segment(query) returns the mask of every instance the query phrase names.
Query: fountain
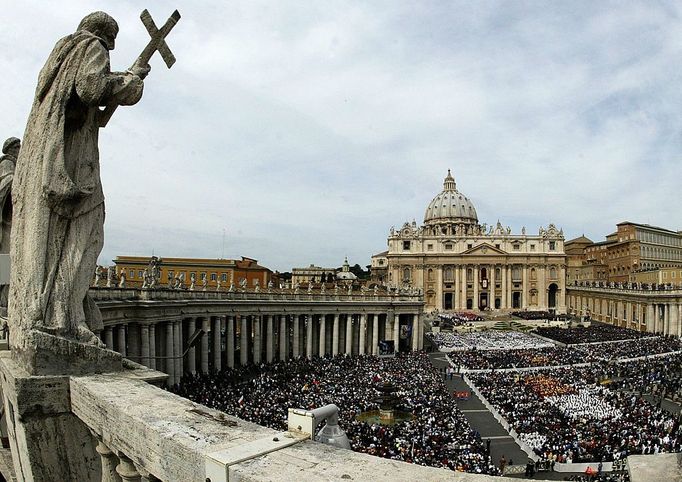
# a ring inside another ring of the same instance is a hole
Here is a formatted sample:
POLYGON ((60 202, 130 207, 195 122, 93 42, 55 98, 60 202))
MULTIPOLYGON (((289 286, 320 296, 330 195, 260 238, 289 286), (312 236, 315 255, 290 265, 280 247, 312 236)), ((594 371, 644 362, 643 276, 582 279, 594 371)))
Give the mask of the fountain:
POLYGON ((357 417, 358 421, 363 421, 370 424, 393 425, 397 423, 413 420, 413 416, 408 412, 395 409, 400 403, 400 399, 396 394, 397 390, 391 382, 385 381, 377 390, 380 396, 375 400, 379 405, 379 410, 372 410, 361 413, 357 417))

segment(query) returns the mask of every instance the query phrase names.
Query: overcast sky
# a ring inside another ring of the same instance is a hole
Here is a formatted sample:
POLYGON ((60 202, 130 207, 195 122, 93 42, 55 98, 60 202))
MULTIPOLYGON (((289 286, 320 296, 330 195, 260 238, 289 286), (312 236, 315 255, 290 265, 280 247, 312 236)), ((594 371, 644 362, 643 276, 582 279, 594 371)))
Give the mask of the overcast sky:
POLYGON ((370 256, 385 249, 389 228, 414 219, 421 224, 426 206, 440 190, 449 167, 460 191, 473 201, 481 222, 509 224, 517 234, 524 225, 532 232, 552 222, 563 229, 567 239, 583 234, 600 241, 624 219, 682 230, 681 190, 682 118, 682 4, 678 2, 546 2, 246 1, 138 2, 2 0, 3 24, 0 30, 0 137, 23 136, 38 73, 58 38, 73 32, 83 15, 101 8, 118 20, 121 30, 111 57, 113 70, 126 70, 149 39, 138 17, 145 6, 160 25, 177 5, 183 17, 167 40, 178 61, 170 71, 155 55, 143 98, 136 106, 121 108, 100 136, 100 160, 106 200, 105 246, 99 261, 107 265, 117 254, 236 258, 247 255, 280 272, 308 264, 339 266, 347 255, 351 264, 369 265, 370 256))

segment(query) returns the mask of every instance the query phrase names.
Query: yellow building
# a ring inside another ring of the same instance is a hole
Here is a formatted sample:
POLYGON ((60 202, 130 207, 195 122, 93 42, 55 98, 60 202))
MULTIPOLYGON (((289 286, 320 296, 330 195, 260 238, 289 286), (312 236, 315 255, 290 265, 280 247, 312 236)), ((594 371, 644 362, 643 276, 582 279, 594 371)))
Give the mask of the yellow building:
MULTIPOLYGON (((195 288, 200 290, 203 286, 203 279, 207 278, 207 289, 215 289, 220 281, 222 289, 228 289, 232 283, 238 288, 245 279, 247 289, 254 289, 257 285, 264 289, 271 280, 275 282, 272 271, 258 264, 257 260, 243 256, 240 260, 224 259, 183 258, 165 257, 158 258, 160 272, 159 283, 160 287, 168 287, 169 281, 181 278, 185 287, 190 287, 192 276, 195 280, 195 288)), ((143 283, 145 270, 149 265, 151 257, 123 256, 117 256, 114 262, 116 266, 116 272, 119 279, 123 273, 126 279, 126 286, 141 287, 143 283)))

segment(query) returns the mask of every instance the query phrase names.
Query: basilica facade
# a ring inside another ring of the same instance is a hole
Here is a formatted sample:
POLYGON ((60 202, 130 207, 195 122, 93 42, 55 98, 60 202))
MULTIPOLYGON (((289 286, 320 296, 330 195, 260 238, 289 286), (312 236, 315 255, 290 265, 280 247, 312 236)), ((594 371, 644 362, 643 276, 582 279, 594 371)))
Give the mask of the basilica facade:
POLYGON ((388 250, 374 256, 372 262, 383 282, 394 288, 423 290, 426 311, 487 310, 550 310, 560 314, 566 312, 565 281, 566 261, 563 232, 550 223, 547 229, 541 227, 536 234, 529 234, 524 227, 520 234, 512 234, 511 228, 502 226, 499 221, 494 225, 480 224, 473 203, 458 190, 454 179, 449 170, 442 191, 427 205, 423 225, 407 222, 398 230, 391 228, 388 240, 388 250))

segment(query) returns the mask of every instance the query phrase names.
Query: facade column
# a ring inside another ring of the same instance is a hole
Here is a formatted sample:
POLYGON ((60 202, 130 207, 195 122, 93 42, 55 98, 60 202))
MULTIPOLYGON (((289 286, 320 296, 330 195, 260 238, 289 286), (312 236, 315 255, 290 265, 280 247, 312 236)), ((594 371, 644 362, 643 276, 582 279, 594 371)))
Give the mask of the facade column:
POLYGON ((500 267, 500 309, 507 309, 507 297, 506 292, 507 288, 506 286, 507 282, 506 271, 506 267, 503 262, 500 267))
POLYGON ((141 356, 138 362, 143 365, 148 367, 150 366, 149 359, 150 346, 149 339, 149 324, 141 324, 139 330, 140 334, 141 356))
POLYGON ((324 357, 326 353, 326 314, 320 315, 319 344, 319 356, 324 357))
MULTIPOLYGON (((196 374, 196 347, 194 346, 189 349, 187 356, 187 371, 192 374, 196 374)), ((196 330, 196 320, 192 317, 188 322, 188 331, 187 329, 188 338, 194 334, 196 330)), ((182 321, 181 326, 182 328, 182 321)))
POLYGON ((124 357, 126 357, 126 325, 120 324, 118 327, 118 350, 120 354, 124 357))
POLYGON ((114 349, 113 328, 110 326, 108 326, 104 328, 104 341, 107 348, 108 349, 113 351, 114 349))
POLYGON ((225 318, 221 316, 216 316, 213 320, 213 365, 214 371, 219 372, 222 368, 222 361, 221 338, 221 321, 225 318))
POLYGON ((300 355, 301 342, 300 331, 300 316, 301 315, 297 314, 292 315, 293 321, 293 357, 297 359, 300 355))
POLYGON ((394 338, 395 350, 396 353, 399 352, 400 326, 399 324, 400 320, 400 315, 397 313, 395 313, 393 322, 394 324, 393 334, 394 338))
POLYGON ((566 311, 566 268, 562 265, 559 271, 560 272, 559 276, 558 285, 558 295, 559 297, 558 302, 557 311, 564 312, 566 311))
POLYGON ((472 308, 475 310, 479 310, 479 274, 480 266, 474 264, 473 271, 473 295, 472 308))
POLYGON ((345 351, 347 355, 352 355, 352 344, 353 340, 352 325, 352 315, 347 313, 346 318, 346 335, 345 340, 346 344, 345 351))
POLYGON ((334 356, 338 355, 339 351, 339 316, 338 312, 334 314, 333 322, 332 339, 332 355, 334 356))
POLYGON ((372 317, 372 327, 373 331, 372 340, 372 346, 371 353, 374 355, 378 355, 379 330, 380 315, 375 313, 372 317))
POLYGON ((467 307, 467 285, 468 281, 467 276, 467 269, 466 265, 461 267, 461 284, 460 309, 465 310, 467 307))
POLYGON ((242 366, 246 366, 248 363, 248 317, 242 314, 240 317, 241 324, 240 329, 240 362, 242 366))
POLYGON ((492 310, 496 309, 495 303, 496 295, 496 275, 495 273, 496 267, 495 263, 490 266, 490 282, 489 293, 491 293, 489 296, 489 308, 492 310))
POLYGON ((364 312, 360 315, 360 319, 359 348, 358 352, 360 355, 364 355, 366 351, 366 330, 367 316, 364 312))
POLYGON ((523 264, 522 273, 522 303, 521 305, 523 309, 528 309, 528 279, 527 266, 523 264))
POLYGON ((156 352, 156 324, 149 324, 149 367, 152 369, 157 369, 156 352))
POLYGON ((273 330, 273 315, 266 315, 266 320, 267 324, 266 329, 266 361, 270 364, 273 360, 274 337, 273 330))
POLYGON ((174 324, 171 320, 166 323, 166 340, 165 338, 166 345, 164 365, 165 365, 165 371, 168 375, 168 384, 172 386, 174 384, 175 376, 175 367, 174 360, 170 357, 174 357, 174 349, 173 351, 174 343, 174 324))
POLYGON ((226 344, 227 358, 226 363, 229 368, 234 368, 235 362, 235 316, 227 316, 226 337, 226 344))

